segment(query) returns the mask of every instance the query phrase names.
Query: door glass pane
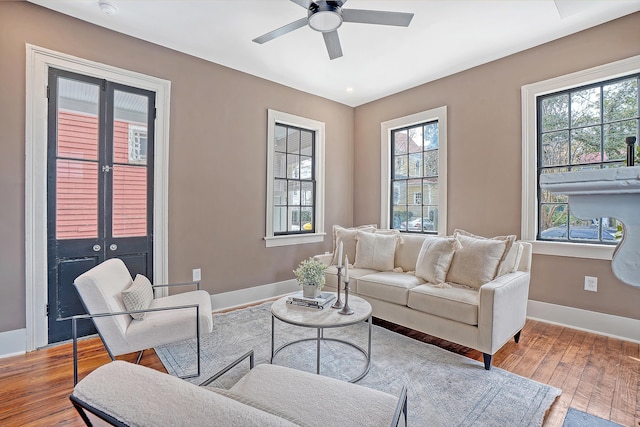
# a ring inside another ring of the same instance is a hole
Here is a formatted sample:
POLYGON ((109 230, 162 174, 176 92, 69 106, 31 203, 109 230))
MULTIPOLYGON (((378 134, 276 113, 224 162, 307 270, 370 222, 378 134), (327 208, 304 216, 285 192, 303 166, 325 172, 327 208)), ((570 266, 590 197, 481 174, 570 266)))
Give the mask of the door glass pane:
POLYGON ((147 171, 148 145, 147 141, 148 105, 148 97, 122 91, 114 90, 113 153, 113 174, 112 237, 128 237, 145 236, 147 232, 147 171))
POLYGON ((147 165, 147 154, 148 148, 147 144, 148 102, 148 97, 134 94, 116 90, 114 93, 114 155, 113 163, 147 165))
POLYGON ((96 85, 64 78, 58 78, 58 91, 57 156, 68 158, 94 160, 98 160, 98 113, 99 87, 96 85))
POLYGON ((112 233, 113 237, 123 237, 146 236, 147 232, 147 171, 145 167, 117 165, 114 165, 113 172, 113 229, 112 233))
POLYGON ((98 164, 93 162, 58 159, 56 163, 56 238, 60 240, 65 239, 94 238, 98 236, 98 164))

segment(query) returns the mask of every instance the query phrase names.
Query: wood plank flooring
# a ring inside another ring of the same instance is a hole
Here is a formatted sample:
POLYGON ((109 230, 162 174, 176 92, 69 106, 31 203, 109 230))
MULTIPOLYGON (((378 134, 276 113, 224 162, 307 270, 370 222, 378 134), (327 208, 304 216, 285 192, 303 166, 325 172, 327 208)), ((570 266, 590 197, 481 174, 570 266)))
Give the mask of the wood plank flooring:
MULTIPOLYGON (((560 388, 563 392, 550 409, 544 422, 545 427, 561 427, 569 406, 629 427, 640 427, 640 344, 633 343, 530 320, 524 328, 519 344, 511 341, 493 356, 493 365, 522 376, 560 388)), ((29 353, 0 360, 0 426, 80 426, 84 425, 68 399, 73 387, 72 347, 69 342, 29 353)), ((110 360, 106 351, 97 337, 80 341, 80 378, 110 360)), ((419 340, 439 346, 453 352, 481 361, 483 356, 479 352, 383 321, 375 320, 376 324, 419 340)), ((140 364, 162 371, 166 371, 153 350, 147 350, 140 364)), ((120 358, 134 362, 137 355, 132 354, 120 358)))

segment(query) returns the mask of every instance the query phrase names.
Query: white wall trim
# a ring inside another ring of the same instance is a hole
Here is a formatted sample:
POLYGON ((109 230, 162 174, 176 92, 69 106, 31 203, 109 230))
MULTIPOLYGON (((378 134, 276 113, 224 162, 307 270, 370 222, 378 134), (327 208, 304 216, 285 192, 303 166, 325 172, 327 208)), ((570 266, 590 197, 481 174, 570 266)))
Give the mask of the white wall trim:
POLYGON ((9 357, 24 354, 26 347, 26 329, 20 329, 16 330, 13 330, 0 333, 0 358, 9 357))
POLYGON ((640 343, 640 320, 564 306, 547 303, 533 300, 528 300, 527 317, 531 319, 593 333, 636 343, 640 343))
POLYGON ((324 238, 325 190, 325 123, 299 116, 274 110, 268 108, 267 142, 268 146, 267 155, 267 183, 266 226, 265 247, 271 247, 323 242, 324 238), (274 201, 274 171, 273 167, 275 144, 275 127, 277 123, 293 126, 310 130, 315 133, 315 176, 316 186, 314 207, 315 211, 315 232, 311 234, 274 235, 273 219, 274 201))
POLYGON ((249 304, 260 302, 290 293, 295 292, 300 289, 296 279, 291 279, 285 281, 268 284, 239 290, 216 294, 211 296, 213 312, 218 310, 234 308, 249 304))
POLYGON ((45 309, 47 302, 47 198, 46 191, 47 161, 47 100, 46 91, 49 67, 53 67, 148 90, 156 93, 156 114, 154 164, 154 253, 153 282, 158 283, 168 283, 168 177, 170 81, 102 64, 32 45, 26 43, 26 77, 25 164, 25 230, 26 350, 31 351, 48 344, 47 319, 45 309))
POLYGON ((640 55, 621 60, 539 82, 532 83, 521 87, 522 145, 522 189, 521 212, 521 239, 532 242, 533 254, 540 254, 595 259, 611 260, 615 247, 604 245, 555 242, 536 242, 537 234, 538 203, 537 194, 537 97, 547 94, 552 93, 640 72, 640 55))
POLYGON ((446 106, 436 108, 387 121, 381 123, 381 195, 380 228, 390 228, 390 212, 391 208, 390 191, 391 161, 391 131, 396 129, 436 120, 438 121, 438 192, 439 201, 438 208, 438 235, 447 235, 447 229, 447 110, 446 106))

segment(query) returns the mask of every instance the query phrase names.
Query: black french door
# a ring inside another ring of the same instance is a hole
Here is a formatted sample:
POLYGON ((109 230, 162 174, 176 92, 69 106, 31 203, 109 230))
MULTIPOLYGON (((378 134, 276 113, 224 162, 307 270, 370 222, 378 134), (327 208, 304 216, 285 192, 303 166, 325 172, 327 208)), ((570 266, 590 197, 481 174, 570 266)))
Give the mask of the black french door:
MULTIPOLYGON (((138 273, 152 278, 153 266, 153 145, 156 93, 62 70, 50 69, 48 83, 47 235, 48 239, 48 343, 57 342, 71 338, 71 321, 60 322, 55 319, 86 313, 73 284, 74 278, 107 259, 117 257, 123 260, 133 276, 138 273)), ((80 336, 96 332, 91 321, 78 322, 80 336)))

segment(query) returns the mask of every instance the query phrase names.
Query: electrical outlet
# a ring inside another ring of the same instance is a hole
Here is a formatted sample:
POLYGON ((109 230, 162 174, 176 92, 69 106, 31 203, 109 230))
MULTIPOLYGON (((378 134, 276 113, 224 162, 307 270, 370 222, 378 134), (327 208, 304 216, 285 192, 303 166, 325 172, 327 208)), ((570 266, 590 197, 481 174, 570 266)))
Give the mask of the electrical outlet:
POLYGON ((584 276, 584 290, 588 291, 597 292, 597 277, 588 276, 584 276))
POLYGON ((200 281, 201 279, 201 269, 199 268, 192 270, 192 280, 195 281, 200 281))

